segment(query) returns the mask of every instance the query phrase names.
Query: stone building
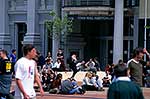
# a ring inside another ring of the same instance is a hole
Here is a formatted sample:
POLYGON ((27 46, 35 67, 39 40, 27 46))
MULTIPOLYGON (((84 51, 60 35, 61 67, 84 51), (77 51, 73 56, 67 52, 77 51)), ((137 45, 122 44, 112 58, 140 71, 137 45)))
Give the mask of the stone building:
MULTIPOLYGON (((52 48, 53 41, 51 36, 47 32, 46 26, 45 26, 44 22, 49 19, 53 19, 48 14, 50 10, 54 10, 61 16, 68 15, 68 18, 73 20, 73 32, 68 34, 67 38, 60 43, 64 51, 65 57, 67 57, 72 53, 77 53, 80 59, 84 59, 86 60, 92 57, 99 57, 100 62, 103 66, 109 63, 117 63, 118 60, 122 58, 126 61, 130 58, 131 53, 132 49, 140 45, 143 46, 141 40, 142 42, 141 36, 142 37, 140 33, 144 30, 140 28, 139 24, 144 24, 140 22, 141 19, 143 23, 143 17, 139 17, 142 13, 143 7, 140 7, 140 4, 143 5, 142 0, 0 0, 0 13, 1 11, 0 20, 0 48, 4 48, 9 51, 14 48, 16 48, 18 52, 18 56, 21 57, 21 49, 22 45, 30 43, 35 45, 45 56, 48 51, 54 52, 52 48)), ((55 55, 54 53, 51 54, 55 55)))

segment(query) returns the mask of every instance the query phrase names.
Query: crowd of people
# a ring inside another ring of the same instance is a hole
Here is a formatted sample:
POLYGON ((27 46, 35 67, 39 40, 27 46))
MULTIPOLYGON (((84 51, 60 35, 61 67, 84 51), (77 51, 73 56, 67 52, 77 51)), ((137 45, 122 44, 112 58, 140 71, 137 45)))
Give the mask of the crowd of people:
POLYGON ((38 56, 36 60, 37 61, 37 65, 41 68, 45 67, 53 69, 55 71, 67 71, 74 70, 74 67, 78 68, 77 69, 77 70, 82 71, 96 70, 99 71, 101 70, 100 64, 97 57, 93 58, 90 58, 87 62, 83 60, 78 60, 78 58, 76 54, 74 52, 69 58, 68 56, 67 61, 64 60, 64 56, 63 51, 62 49, 58 49, 57 55, 56 59, 54 59, 51 57, 51 53, 49 52, 48 52, 46 57, 45 57, 38 52, 38 56), (73 64, 74 62, 76 66, 72 66, 73 64))
POLYGON ((44 58, 36 49, 32 44, 28 44, 23 47, 23 52, 24 56, 18 60, 16 56, 16 51, 17 50, 13 49, 11 54, 8 55, 6 50, 1 49, 0 52, 0 99, 36 99, 36 94, 34 88, 35 81, 39 87, 41 95, 43 95, 45 90, 52 94, 83 94, 87 91, 104 91, 104 87, 109 87, 108 94, 108 99, 127 99, 125 98, 121 98, 123 93, 128 94, 123 97, 134 97, 135 93, 139 98, 130 98, 133 99, 144 99, 142 92, 140 88, 143 86, 150 87, 150 63, 149 61, 145 62, 143 59, 144 54, 148 56, 146 57, 150 60, 150 55, 146 49, 136 48, 133 52, 133 57, 125 64, 122 59, 118 60, 118 64, 107 65, 105 69, 105 73, 106 73, 105 77, 101 78, 97 75, 97 71, 101 70, 99 62, 97 58, 90 59, 87 62, 83 61, 79 61, 75 53, 70 56, 67 60, 67 64, 70 66, 68 70, 72 70, 73 74, 68 78, 62 81, 63 75, 57 72, 62 71, 67 71, 65 64, 64 55, 62 49, 58 49, 57 57, 56 61, 52 59, 50 51, 44 58), (83 79, 82 84, 78 84, 78 80, 74 79, 76 73, 81 70, 87 72, 83 79), (16 85, 15 89, 14 98, 10 93, 10 88, 13 76, 16 80, 16 85), (126 88, 127 90, 122 89, 126 88))

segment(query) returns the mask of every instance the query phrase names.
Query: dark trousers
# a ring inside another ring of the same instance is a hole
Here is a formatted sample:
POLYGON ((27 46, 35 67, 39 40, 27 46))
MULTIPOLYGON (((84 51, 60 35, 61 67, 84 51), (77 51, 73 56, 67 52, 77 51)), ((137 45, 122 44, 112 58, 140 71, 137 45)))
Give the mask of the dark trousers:
POLYGON ((14 99, 13 95, 11 94, 1 94, 0 92, 0 99, 14 99))
POLYGON ((87 85, 83 85, 82 88, 83 89, 87 91, 94 91, 98 90, 95 86, 87 85))
POLYGON ((72 76, 70 77, 73 78, 74 78, 74 77, 79 70, 76 69, 78 68, 72 68, 73 72, 72 76))

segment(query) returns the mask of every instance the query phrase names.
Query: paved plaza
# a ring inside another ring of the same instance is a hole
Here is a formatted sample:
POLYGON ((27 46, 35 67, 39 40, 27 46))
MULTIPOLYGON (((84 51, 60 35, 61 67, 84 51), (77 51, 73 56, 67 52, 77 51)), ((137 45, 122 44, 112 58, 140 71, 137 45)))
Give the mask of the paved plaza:
MULTIPOLYGON (((107 92, 108 88, 103 88, 106 90, 101 92, 102 91, 88 91, 83 95, 68 95, 54 94, 50 94, 47 92, 46 91, 43 97, 40 96, 39 92, 37 92, 37 99, 107 99, 107 92)), ((150 88, 142 88, 144 95, 145 99, 150 99, 150 88)), ((84 72, 79 72, 76 76, 76 77, 81 78, 83 78, 80 76, 83 76, 83 74, 80 74, 84 72), (78 77, 79 75, 80 77, 78 77)), ((63 74, 65 78, 64 79, 68 77, 68 76, 65 75, 70 75, 70 74, 68 71, 67 73, 63 73, 65 74, 61 73, 63 74)), ((14 90, 15 81, 13 79, 12 86, 11 90, 14 90)), ((102 75, 102 73, 97 73, 100 74, 102 75)), ((79 79, 78 79, 79 81, 81 80, 79 79)))
MULTIPOLYGON (((38 98, 36 99, 107 99, 107 92, 108 88, 105 88, 105 91, 101 92, 95 91, 88 91, 83 95, 61 95, 59 94, 55 95, 53 94, 45 93, 44 97, 41 97, 39 93, 37 93, 38 98)), ((142 88, 143 90, 144 95, 145 99, 150 99, 150 88, 142 88)))

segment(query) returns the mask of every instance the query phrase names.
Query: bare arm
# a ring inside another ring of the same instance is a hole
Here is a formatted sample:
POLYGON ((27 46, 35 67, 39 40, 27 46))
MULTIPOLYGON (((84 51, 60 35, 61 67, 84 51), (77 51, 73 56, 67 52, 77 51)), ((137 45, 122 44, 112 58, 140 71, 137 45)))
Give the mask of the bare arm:
POLYGON ((35 81, 38 85, 40 88, 40 92, 42 96, 44 95, 44 91, 42 86, 38 73, 39 75, 37 68, 35 70, 35 81))
POLYGON ((128 69, 127 74, 128 77, 130 77, 130 69, 128 69))
POLYGON ((150 61, 150 55, 148 51, 147 52, 146 48, 144 48, 143 51, 148 57, 150 61))
POLYGON ((18 87, 22 93, 25 99, 29 99, 29 97, 25 91, 24 90, 21 80, 16 78, 16 83, 18 87))

